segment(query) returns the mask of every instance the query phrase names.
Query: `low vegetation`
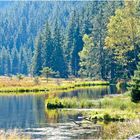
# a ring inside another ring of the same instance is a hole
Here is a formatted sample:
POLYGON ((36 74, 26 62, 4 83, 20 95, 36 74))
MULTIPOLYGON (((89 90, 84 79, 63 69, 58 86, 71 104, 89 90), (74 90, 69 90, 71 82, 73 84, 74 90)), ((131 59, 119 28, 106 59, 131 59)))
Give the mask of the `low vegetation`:
POLYGON ((135 121, 120 122, 114 122, 107 124, 104 125, 103 134, 102 139, 106 139, 104 140, 109 139, 128 139, 128 138, 133 136, 137 134, 139 134, 140 127, 139 123, 140 125, 140 121, 138 120, 133 120, 135 121))
MULTIPOLYGON (((136 102, 140 102, 140 61, 137 66, 137 70, 134 71, 134 77, 133 75, 132 80, 130 84, 131 92, 131 99, 132 101, 138 103, 136 102)), ((140 59, 140 56, 139 57, 140 59)))
POLYGON ((0 139, 3 140, 30 140, 30 136, 28 135, 29 136, 25 135, 27 136, 19 134, 18 134, 16 130, 13 130, 5 132, 4 130, 0 130, 0 139))
POLYGON ((137 103, 137 104, 131 101, 131 98, 129 93, 127 93, 123 95, 113 96, 108 96, 101 99, 95 100, 83 99, 79 100, 78 98, 61 98, 63 99, 55 98, 50 98, 46 100, 46 108, 50 109, 65 108, 91 108, 94 110, 86 114, 90 119, 94 119, 108 121, 116 121, 130 119, 134 119, 139 117, 138 111, 139 113, 140 109, 140 103, 137 103))
POLYGON ((124 121, 126 120, 135 119, 139 117, 139 114, 135 113, 137 112, 125 110, 124 111, 120 110, 104 109, 106 110, 102 109, 98 109, 98 110, 91 111, 87 116, 88 116, 90 120, 97 120, 107 122, 114 121, 112 122, 119 121, 124 121))
POLYGON ((15 92, 46 92, 63 91, 67 91, 71 89, 81 88, 83 87, 105 85, 109 85, 109 82, 103 81, 93 81, 78 79, 72 79, 67 80, 55 78, 50 78, 46 80, 46 78, 40 77, 30 78, 32 77, 25 77, 19 80, 19 78, 17 77, 10 77, 12 78, 6 77, 0 77, 0 92, 10 92, 14 93, 15 92))
POLYGON ((75 98, 65 98, 61 99, 57 98, 49 98, 51 99, 47 99, 46 102, 46 107, 49 109, 64 108, 89 108, 97 106, 96 105, 96 103, 92 102, 94 101, 86 100, 86 101, 83 99, 79 101, 79 99, 75 98))

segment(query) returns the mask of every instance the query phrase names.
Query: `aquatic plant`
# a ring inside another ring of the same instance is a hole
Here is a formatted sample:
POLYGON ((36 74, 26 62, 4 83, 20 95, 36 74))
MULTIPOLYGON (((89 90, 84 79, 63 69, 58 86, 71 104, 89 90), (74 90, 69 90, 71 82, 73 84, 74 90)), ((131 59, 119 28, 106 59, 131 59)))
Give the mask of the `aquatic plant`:
POLYGON ((65 108, 91 108, 96 106, 96 103, 91 100, 86 100, 82 99, 80 100, 76 98, 66 98, 60 99, 56 97, 57 98, 50 98, 46 100, 46 107, 49 109, 65 108))
POLYGON ((101 121, 108 121, 106 122, 111 121, 122 121, 131 119, 135 119, 139 117, 137 113, 132 111, 125 110, 125 111, 116 110, 108 109, 96 109, 98 110, 94 110, 89 113, 88 114, 87 116, 92 120, 96 120, 94 119, 101 121))

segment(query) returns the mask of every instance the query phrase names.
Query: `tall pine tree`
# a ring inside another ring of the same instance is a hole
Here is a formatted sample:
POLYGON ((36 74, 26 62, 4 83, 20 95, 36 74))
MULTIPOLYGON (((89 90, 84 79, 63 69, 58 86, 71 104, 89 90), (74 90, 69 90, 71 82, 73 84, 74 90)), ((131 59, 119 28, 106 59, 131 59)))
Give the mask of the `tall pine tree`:
POLYGON ((69 76, 67 74, 67 69, 65 61, 64 56, 62 45, 62 38, 58 23, 56 20, 55 25, 53 36, 53 50, 52 55, 51 59, 52 57, 51 63, 52 61, 52 67, 50 68, 54 69, 52 70, 56 72, 58 71, 61 77, 65 77, 69 76))

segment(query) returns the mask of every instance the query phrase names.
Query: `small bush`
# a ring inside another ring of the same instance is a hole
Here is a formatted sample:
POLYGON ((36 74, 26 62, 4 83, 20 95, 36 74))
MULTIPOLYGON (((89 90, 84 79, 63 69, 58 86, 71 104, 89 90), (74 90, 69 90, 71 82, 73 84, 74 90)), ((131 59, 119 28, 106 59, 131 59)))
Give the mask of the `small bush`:
POLYGON ((103 117, 105 121, 110 121, 111 120, 111 116, 107 113, 105 113, 103 117))
POLYGON ((34 78, 34 83, 35 85, 39 85, 40 83, 39 78, 37 77, 34 78))

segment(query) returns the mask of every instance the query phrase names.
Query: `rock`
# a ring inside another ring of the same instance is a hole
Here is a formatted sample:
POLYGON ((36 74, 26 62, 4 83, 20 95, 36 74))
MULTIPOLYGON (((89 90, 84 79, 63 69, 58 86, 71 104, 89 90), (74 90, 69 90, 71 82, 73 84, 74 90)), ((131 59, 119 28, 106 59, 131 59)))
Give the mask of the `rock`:
POLYGON ((133 136, 128 139, 129 140, 140 140, 140 134, 133 136))

